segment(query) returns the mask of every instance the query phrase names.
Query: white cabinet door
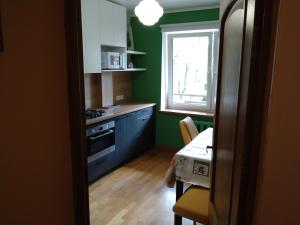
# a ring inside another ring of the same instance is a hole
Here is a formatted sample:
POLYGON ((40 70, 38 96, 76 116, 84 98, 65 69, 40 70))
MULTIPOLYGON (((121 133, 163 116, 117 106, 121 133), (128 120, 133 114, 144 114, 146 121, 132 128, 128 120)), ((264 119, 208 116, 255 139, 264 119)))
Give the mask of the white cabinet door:
POLYGON ((116 7, 114 7, 112 16, 113 15, 115 15, 113 19, 114 33, 114 38, 115 46, 124 47, 128 46, 127 45, 127 13, 126 8, 118 6, 116 7))
POLYGON ((102 32, 101 33, 101 44, 104 45, 113 45, 113 23, 111 18, 112 18, 113 11, 112 8, 112 3, 108 2, 104 0, 100 0, 101 4, 100 5, 100 22, 101 26, 100 27, 102 32))
POLYGON ((100 21, 100 16, 99 12, 100 4, 99 0, 81 0, 82 22, 83 49, 84 67, 84 73, 101 73, 101 48, 100 35, 101 31, 100 28, 101 26, 100 21))
POLYGON ((101 23, 101 44, 103 45, 119 47, 126 47, 127 37, 126 31, 127 29, 127 15, 126 8, 122 6, 103 0, 99 0, 101 1, 100 11, 101 23))

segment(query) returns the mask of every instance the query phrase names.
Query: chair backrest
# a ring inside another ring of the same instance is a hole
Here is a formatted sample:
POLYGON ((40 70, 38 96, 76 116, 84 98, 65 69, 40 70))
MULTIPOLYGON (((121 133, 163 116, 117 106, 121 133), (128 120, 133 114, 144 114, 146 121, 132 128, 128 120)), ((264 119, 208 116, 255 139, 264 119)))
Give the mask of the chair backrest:
POLYGON ((179 122, 181 134, 185 145, 191 142, 199 133, 191 117, 187 117, 185 118, 179 122))

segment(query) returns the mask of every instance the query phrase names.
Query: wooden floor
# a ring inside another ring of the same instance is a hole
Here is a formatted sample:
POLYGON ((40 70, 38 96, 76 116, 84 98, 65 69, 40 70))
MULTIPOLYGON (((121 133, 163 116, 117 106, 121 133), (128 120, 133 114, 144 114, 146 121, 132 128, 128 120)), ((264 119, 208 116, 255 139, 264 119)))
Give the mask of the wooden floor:
MULTIPOLYGON (((105 176, 89 186, 90 206, 90 215, 91 225, 173 225, 173 213, 172 208, 175 202, 175 188, 171 189, 167 187, 164 182, 164 176, 174 153, 164 152, 160 150, 153 149, 105 176)), ((183 225, 193 225, 192 221, 188 220, 184 220, 183 225)))

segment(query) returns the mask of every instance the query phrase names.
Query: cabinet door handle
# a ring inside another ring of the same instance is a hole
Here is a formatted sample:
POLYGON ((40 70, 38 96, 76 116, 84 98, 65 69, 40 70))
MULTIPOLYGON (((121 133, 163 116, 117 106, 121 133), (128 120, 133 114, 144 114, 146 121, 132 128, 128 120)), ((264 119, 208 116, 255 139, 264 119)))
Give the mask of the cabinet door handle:
POLYGON ((89 139, 93 141, 100 138, 108 135, 114 132, 114 130, 110 130, 106 132, 97 136, 93 137, 89 137, 89 139))

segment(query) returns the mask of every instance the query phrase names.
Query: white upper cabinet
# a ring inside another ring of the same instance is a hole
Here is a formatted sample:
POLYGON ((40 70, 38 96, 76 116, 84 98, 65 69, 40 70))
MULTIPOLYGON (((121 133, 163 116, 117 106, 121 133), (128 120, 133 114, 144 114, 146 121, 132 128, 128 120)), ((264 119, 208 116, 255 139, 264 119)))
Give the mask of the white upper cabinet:
POLYGON ((84 67, 84 73, 101 73, 101 46, 104 45, 109 46, 122 47, 126 48, 127 44, 127 11, 125 7, 109 2, 105 0, 81 0, 82 22, 83 49, 84 67))
POLYGON ((101 0, 101 7, 100 11, 101 21, 101 44, 103 45, 119 47, 126 47, 127 45, 127 12, 125 7, 116 4, 103 0, 101 0))
POLYGON ((101 72, 101 43, 100 39, 101 31, 100 29, 101 25, 100 21, 101 21, 99 12, 100 6, 100 0, 81 0, 82 22, 83 49, 84 73, 97 73, 101 72))

